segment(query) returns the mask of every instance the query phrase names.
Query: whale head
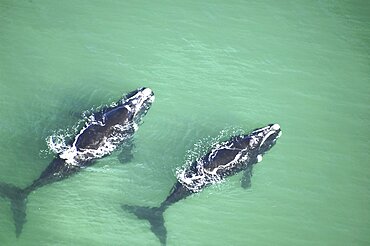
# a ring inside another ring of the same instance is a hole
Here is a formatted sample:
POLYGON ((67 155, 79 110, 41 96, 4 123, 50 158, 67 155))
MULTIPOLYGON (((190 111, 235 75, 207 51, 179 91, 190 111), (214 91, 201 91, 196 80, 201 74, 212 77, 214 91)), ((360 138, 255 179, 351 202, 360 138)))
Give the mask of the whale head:
POLYGON ((133 122, 134 120, 137 124, 140 120, 146 113, 151 106, 154 101, 155 97, 153 92, 150 88, 142 87, 127 94, 120 102, 129 112, 132 116, 133 122))
POLYGON ((277 139, 281 136, 282 132, 279 124, 270 124, 266 126, 261 128, 259 128, 254 130, 244 137, 244 138, 247 144, 248 142, 249 152, 256 158, 258 163, 262 160, 262 156, 273 147, 276 143, 277 139))

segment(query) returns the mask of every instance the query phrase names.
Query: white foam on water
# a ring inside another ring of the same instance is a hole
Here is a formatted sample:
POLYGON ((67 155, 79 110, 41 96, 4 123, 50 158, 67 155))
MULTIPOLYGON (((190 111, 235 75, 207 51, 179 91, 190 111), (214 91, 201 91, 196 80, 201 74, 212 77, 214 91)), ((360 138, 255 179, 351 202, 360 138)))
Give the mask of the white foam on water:
POLYGON ((70 136, 71 135, 67 132, 69 131, 60 131, 56 132, 52 135, 47 137, 46 140, 47 145, 49 150, 54 153, 56 154, 60 154, 61 153, 70 147, 67 143, 68 139, 70 136))

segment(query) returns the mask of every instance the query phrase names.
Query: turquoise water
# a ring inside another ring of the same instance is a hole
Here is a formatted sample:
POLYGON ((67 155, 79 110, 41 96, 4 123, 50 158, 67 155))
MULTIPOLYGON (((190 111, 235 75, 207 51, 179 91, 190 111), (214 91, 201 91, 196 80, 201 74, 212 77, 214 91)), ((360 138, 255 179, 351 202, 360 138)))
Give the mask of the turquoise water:
POLYGON ((101 160, 95 165, 66 180, 42 188, 29 195, 27 207, 27 222, 17 240, 9 200, 0 199, 0 245, 160 245, 147 223, 120 209, 121 204, 155 206, 164 200, 175 181, 176 169, 184 165, 189 153, 197 145, 208 148, 221 131, 237 128, 247 131, 274 122, 281 124, 283 134, 277 144, 254 170, 251 189, 245 190, 240 187, 240 174, 174 205, 166 211, 165 216, 169 245, 370 245, 369 141, 370 110, 370 3, 366 1, 184 1, 15 1, 1 0, 0 5, 0 171, 0 181, 25 187, 38 177, 54 156, 47 148, 45 139, 59 130, 70 130, 80 119, 81 112, 117 100, 121 95, 141 86, 151 87, 156 95, 156 100, 135 136, 135 157, 129 164, 119 164, 116 153, 101 160))

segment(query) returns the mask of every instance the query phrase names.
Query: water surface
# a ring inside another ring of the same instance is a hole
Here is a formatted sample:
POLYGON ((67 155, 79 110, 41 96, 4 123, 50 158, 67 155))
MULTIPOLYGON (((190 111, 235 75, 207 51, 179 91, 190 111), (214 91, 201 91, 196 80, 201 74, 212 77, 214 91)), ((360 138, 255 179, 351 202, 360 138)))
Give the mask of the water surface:
POLYGON ((183 165, 194 145, 200 143, 205 149, 213 143, 204 141, 218 136, 222 130, 237 128, 247 131, 271 123, 279 123, 284 131, 278 143, 255 169, 251 189, 241 189, 239 175, 176 204, 166 211, 165 216, 169 245, 370 245, 369 143, 370 45, 370 4, 366 1, 184 1, 47 1, 43 0, 21 1, 2 0, 0 4, 0 172, 0 181, 24 187, 36 179, 54 156, 47 149, 45 139, 56 131, 73 128, 83 111, 114 101, 123 94, 143 85, 152 88, 156 95, 156 100, 135 137, 135 158, 128 164, 119 164, 116 154, 101 160, 95 165, 66 180, 42 188, 29 195, 27 209, 27 220, 20 238, 16 238, 9 201, 0 199, 0 245, 159 245, 159 240, 150 232, 149 224, 122 210, 120 204, 156 206, 166 197, 174 182, 176 169, 183 165))

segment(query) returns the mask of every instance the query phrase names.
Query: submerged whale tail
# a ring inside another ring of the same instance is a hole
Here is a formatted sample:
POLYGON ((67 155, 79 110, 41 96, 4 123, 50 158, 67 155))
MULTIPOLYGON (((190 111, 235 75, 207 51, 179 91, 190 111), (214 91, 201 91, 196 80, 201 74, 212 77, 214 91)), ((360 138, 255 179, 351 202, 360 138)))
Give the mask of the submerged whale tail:
POLYGON ((133 213, 140 219, 148 220, 151 226, 151 230, 158 238, 162 245, 166 245, 167 231, 164 224, 164 219, 163 214, 165 209, 162 207, 144 207, 138 206, 122 205, 122 208, 127 211, 133 213))
POLYGON ((10 199, 11 205, 11 209, 13 214, 13 218, 15 223, 16 231, 16 238, 17 236, 18 238, 22 231, 23 226, 26 221, 26 207, 27 197, 28 193, 24 191, 24 190, 12 185, 4 183, 0 183, 0 196, 6 198, 10 199))

